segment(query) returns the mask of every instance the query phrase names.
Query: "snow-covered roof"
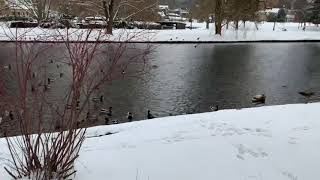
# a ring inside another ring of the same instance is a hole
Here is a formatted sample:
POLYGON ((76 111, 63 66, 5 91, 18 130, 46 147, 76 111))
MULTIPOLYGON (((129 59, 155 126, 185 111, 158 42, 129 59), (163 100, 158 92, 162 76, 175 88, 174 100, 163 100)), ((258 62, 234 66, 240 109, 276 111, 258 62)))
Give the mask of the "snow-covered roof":
POLYGON ((25 10, 31 9, 32 5, 32 2, 28 0, 4 0, 6 4, 7 5, 8 5, 10 9, 14 9, 25 10))
POLYGON ((169 9, 169 6, 167 5, 159 5, 159 9, 169 9))
POLYGON ((273 8, 271 9, 266 9, 265 12, 268 13, 278 13, 280 9, 281 8, 273 8))
POLYGON ((166 15, 170 16, 175 17, 181 17, 181 16, 175 13, 169 13, 166 15))

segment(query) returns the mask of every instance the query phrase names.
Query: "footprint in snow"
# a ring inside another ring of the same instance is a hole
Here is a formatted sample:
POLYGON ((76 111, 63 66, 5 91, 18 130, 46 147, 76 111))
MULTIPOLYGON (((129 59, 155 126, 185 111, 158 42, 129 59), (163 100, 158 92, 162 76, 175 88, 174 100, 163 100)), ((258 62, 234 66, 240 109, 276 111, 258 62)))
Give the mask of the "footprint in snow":
POLYGON ((249 155, 255 158, 259 158, 259 157, 263 158, 268 156, 268 153, 263 151, 261 148, 259 148, 256 150, 251 149, 241 144, 237 144, 239 145, 235 145, 235 147, 238 151, 238 154, 235 156, 239 159, 243 159, 241 160, 245 159, 244 156, 249 155))
POLYGON ((297 127, 292 130, 296 131, 307 131, 311 129, 311 127, 305 126, 300 126, 302 127, 297 127))
POLYGON ((282 172, 282 175, 286 177, 290 180, 298 180, 298 177, 294 175, 294 174, 287 171, 283 171, 285 172, 282 172))
POLYGON ((298 138, 294 137, 289 137, 289 139, 288 143, 291 144, 298 144, 298 138))

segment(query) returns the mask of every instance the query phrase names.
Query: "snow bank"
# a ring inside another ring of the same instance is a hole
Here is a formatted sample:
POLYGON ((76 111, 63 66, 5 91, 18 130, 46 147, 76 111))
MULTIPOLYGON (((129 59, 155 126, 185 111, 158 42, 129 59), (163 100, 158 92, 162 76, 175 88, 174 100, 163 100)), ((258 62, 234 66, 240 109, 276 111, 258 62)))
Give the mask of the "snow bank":
MULTIPOLYGON (((132 42, 191 42, 195 43, 206 42, 251 41, 270 41, 268 40, 280 41, 297 40, 295 41, 306 40, 320 40, 320 28, 309 23, 305 31, 302 30, 298 23, 277 23, 275 31, 273 31, 273 23, 266 22, 257 24, 258 30, 256 28, 256 23, 248 22, 245 27, 240 22, 240 30, 235 31, 231 23, 228 30, 224 25, 223 35, 221 36, 214 34, 214 25, 210 23, 210 28, 206 29, 205 23, 193 23, 192 26, 198 29, 172 30, 140 30, 136 29, 130 30, 126 30, 120 29, 114 30, 114 34, 112 37, 108 35, 98 38, 103 41, 111 41, 122 42, 128 40, 132 42)), ((46 29, 37 28, 31 29, 19 29, 16 33, 16 29, 11 29, 2 24, 0 28, 0 41, 7 41, 14 40, 17 36, 19 40, 30 41, 64 41, 67 33, 66 30, 46 29)), ((80 38, 79 39, 79 34, 84 34, 89 30, 77 29, 69 29, 69 39, 74 41, 85 40, 80 38)), ((101 33, 101 30, 93 30, 88 40, 93 41, 97 40, 98 35, 101 33)), ((189 27, 191 23, 187 23, 189 27)))
MULTIPOLYGON (((320 152, 320 126, 319 115, 320 103, 308 104, 275 106, 238 110, 228 110, 209 113, 162 118, 151 120, 111 126, 105 126, 90 128, 82 150, 76 164, 78 173, 75 179, 80 180, 96 179, 123 180, 135 179, 142 180, 211 180, 215 179, 222 180, 296 180, 301 179, 318 180, 320 176, 320 152), (114 135, 103 136, 111 131, 114 135)), ((5 141, 0 139, 0 160, 3 167, 4 158, 8 158, 5 141)), ((0 179, 10 179, 1 166, 0 168, 0 179)))

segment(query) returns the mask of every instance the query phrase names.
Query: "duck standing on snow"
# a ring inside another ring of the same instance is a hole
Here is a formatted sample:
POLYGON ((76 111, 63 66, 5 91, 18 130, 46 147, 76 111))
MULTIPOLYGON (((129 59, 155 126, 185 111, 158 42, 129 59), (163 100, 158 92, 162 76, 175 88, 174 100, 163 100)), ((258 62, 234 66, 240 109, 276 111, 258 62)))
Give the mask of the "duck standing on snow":
POLYGON ((150 110, 148 110, 147 114, 147 118, 149 119, 153 119, 156 118, 152 115, 150 110))
POLYGON ((128 112, 128 114, 127 118, 129 122, 132 122, 133 118, 133 116, 131 112, 128 112))

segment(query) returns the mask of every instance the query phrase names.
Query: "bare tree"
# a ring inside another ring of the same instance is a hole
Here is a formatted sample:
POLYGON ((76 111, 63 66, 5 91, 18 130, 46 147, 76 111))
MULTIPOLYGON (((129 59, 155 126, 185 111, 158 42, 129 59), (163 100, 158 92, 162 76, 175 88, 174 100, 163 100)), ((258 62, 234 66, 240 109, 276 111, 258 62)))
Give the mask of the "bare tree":
POLYGON ((216 32, 214 33, 221 35, 222 33, 222 29, 223 13, 223 0, 216 0, 215 3, 215 30, 216 32))
POLYGON ((152 17, 157 12, 153 11, 152 11, 156 6, 158 4, 156 0, 116 0, 118 1, 112 0, 88 0, 84 2, 80 0, 77 0, 73 1, 74 4, 86 7, 86 11, 91 11, 91 13, 93 13, 104 16, 107 21, 107 32, 108 34, 112 34, 112 29, 114 21, 117 20, 126 21, 131 19, 145 12, 149 12, 149 14, 143 14, 147 17, 152 17))
POLYGON ((107 6, 107 4, 106 0, 103 0, 103 7, 105 15, 107 22, 107 34, 112 34, 113 23, 114 19, 113 16, 114 18, 114 0, 110 0, 109 4, 107 6))
POLYGON ((215 33, 221 35, 222 33, 222 28, 225 24, 226 25, 228 26, 229 22, 234 21, 235 23, 235 29, 238 29, 238 25, 241 20, 245 23, 245 22, 250 20, 255 21, 256 17, 256 13, 259 9, 259 5, 260 1, 258 0, 245 0, 241 1, 237 0, 212 0, 210 1, 206 0, 202 0, 195 9, 193 13, 197 15, 195 16, 202 19, 206 19, 213 14, 214 14, 215 20, 215 33), (226 23, 223 22, 226 21, 226 23))

